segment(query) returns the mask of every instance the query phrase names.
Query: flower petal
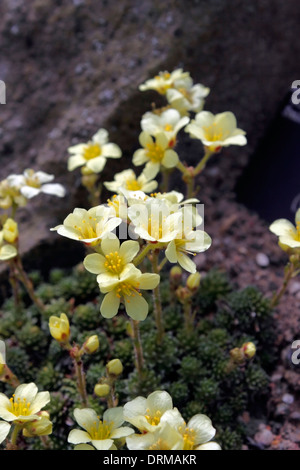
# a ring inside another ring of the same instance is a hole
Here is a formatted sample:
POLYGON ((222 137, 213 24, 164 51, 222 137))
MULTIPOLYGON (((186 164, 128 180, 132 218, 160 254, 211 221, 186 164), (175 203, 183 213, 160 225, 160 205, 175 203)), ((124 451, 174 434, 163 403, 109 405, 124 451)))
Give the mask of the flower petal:
POLYGON ((115 316, 118 312, 120 304, 120 300, 117 296, 115 291, 113 290, 105 295, 100 308, 101 315, 105 318, 111 318, 115 316))
POLYGON ((105 272, 105 265, 104 267, 105 261, 106 261, 104 256, 97 253, 93 253, 86 256, 83 262, 85 269, 90 272, 94 274, 99 274, 103 272, 105 272))
POLYGON ((126 312, 133 320, 140 321, 144 321, 148 314, 149 308, 149 306, 147 302, 143 297, 139 295, 135 295, 134 297, 132 296, 125 296, 124 299, 125 306, 126 312))
POLYGON ((8 423, 4 421, 3 421, 1 422, 0 423, 0 444, 4 441, 8 434, 10 430, 11 425, 8 423))

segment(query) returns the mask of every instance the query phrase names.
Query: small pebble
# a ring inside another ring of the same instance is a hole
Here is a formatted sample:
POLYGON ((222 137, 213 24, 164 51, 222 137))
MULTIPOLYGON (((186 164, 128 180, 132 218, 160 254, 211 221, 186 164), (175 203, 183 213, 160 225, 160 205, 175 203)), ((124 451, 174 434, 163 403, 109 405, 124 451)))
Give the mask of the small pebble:
POLYGON ((287 404, 292 404, 294 401, 294 396, 288 393, 285 393, 282 398, 282 401, 287 404))
POLYGON ((262 253, 258 253, 256 256, 256 263, 261 267, 265 267, 269 266, 270 262, 268 256, 266 254, 262 253))

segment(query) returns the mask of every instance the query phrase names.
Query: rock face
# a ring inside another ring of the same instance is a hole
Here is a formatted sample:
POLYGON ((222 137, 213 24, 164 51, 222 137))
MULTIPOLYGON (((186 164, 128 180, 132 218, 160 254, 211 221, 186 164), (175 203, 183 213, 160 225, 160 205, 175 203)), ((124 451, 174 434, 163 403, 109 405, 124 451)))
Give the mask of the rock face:
MULTIPOLYGON (((226 152, 224 156, 230 160, 228 174, 222 174, 222 160, 212 164, 211 172, 215 165, 223 182, 222 191, 232 190, 236 177, 245 165, 293 81, 300 78, 300 66, 299 62, 300 42, 296 41, 299 25, 300 5, 297 0, 285 2, 279 0, 229 1, 219 0, 159 1, 153 0, 110 2, 106 0, 35 0, 29 3, 18 0, 2 0, 0 6, 0 42, 1 46, 0 79, 5 81, 7 89, 7 103, 0 106, 0 179, 29 167, 55 174, 57 182, 64 184, 68 191, 67 197, 61 200, 44 195, 34 200, 20 213, 21 249, 25 254, 36 253, 31 258, 38 266, 45 263, 48 247, 52 245, 63 254, 61 262, 67 264, 73 261, 72 248, 48 229, 60 222, 75 207, 87 207, 86 193, 80 186, 80 172, 67 173, 67 148, 72 144, 86 140, 101 127, 108 128, 112 140, 123 149, 123 158, 113 165, 107 165, 103 175, 104 180, 112 177, 113 172, 130 167, 132 153, 137 148, 141 114, 150 109, 151 102, 158 97, 150 92, 139 93, 138 85, 161 70, 171 70, 181 67, 190 72, 195 82, 200 82, 212 88, 205 107, 213 112, 232 111, 236 114, 239 126, 246 130, 249 143, 243 150, 226 152)), ((181 145, 182 158, 194 163, 201 147, 187 142, 183 135, 181 145)), ((219 190, 216 182, 216 198, 219 190)))

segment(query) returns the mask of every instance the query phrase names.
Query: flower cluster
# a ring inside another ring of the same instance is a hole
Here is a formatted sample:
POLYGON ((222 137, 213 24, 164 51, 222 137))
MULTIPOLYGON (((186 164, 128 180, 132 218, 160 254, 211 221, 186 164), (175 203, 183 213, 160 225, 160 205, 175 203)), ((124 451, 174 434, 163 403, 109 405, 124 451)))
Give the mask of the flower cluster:
POLYGON ((75 409, 74 413, 75 421, 85 430, 73 429, 68 436, 68 442, 75 444, 75 449, 82 450, 117 450, 116 440, 125 438, 128 450, 194 450, 221 450, 220 445, 212 440, 217 432, 206 415, 198 414, 194 416, 186 423, 177 408, 173 407, 172 397, 165 391, 154 391, 147 398, 140 396, 127 403, 122 407, 111 408, 105 411, 102 420, 98 417, 94 410, 90 408, 80 409, 75 409), (131 426, 123 426, 124 422, 128 422, 131 426), (134 428, 139 431, 135 432, 134 428))
POLYGON ((49 392, 38 392, 37 386, 33 383, 19 385, 16 389, 15 392, 10 399, 4 394, 0 392, 0 418, 4 421, 0 421, 0 443, 3 442, 9 433, 12 425, 18 433, 21 429, 24 437, 41 436, 45 436, 52 433, 52 424, 46 411, 42 411, 43 407, 48 404, 50 400, 50 396, 49 392))
POLYGON ((127 449, 135 450, 220 450, 220 445, 211 440, 214 438, 216 431, 207 415, 199 414, 193 416, 187 424, 176 407, 173 407, 172 397, 165 391, 155 391, 147 397, 138 397, 124 405, 124 416, 125 420, 133 425, 140 432, 131 435, 126 438, 127 449))
POLYGON ((141 191, 122 191, 126 194, 127 210, 123 218, 116 217, 114 206, 99 205, 88 210, 77 208, 65 219, 63 224, 53 228, 61 235, 82 242, 90 247, 96 253, 88 254, 84 261, 85 268, 90 272, 97 275, 97 281, 104 296, 101 306, 101 314, 107 318, 111 318, 118 313, 120 302, 124 303, 127 314, 135 320, 144 320, 148 313, 148 305, 140 290, 154 290, 159 283, 160 277, 158 273, 143 273, 137 266, 150 251, 163 252, 167 261, 171 263, 178 263, 189 272, 196 272, 196 265, 188 255, 202 252, 208 249, 211 244, 211 239, 207 233, 196 228, 203 221, 194 206, 183 201, 184 196, 176 192, 147 195, 141 191), (122 235, 126 238, 130 236, 135 239, 121 242, 122 235), (119 238, 113 231, 119 228, 119 238), (123 223, 123 228, 118 227, 123 223))

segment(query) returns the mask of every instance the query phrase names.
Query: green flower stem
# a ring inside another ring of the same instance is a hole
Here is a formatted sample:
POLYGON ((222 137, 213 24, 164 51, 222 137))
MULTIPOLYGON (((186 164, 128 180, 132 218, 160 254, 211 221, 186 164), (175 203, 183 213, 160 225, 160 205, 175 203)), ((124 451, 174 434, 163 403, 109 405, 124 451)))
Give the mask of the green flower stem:
POLYGON ((9 265, 9 281, 12 289, 14 301, 14 304, 17 311, 21 305, 21 301, 19 289, 18 279, 15 267, 14 260, 10 260, 9 265))
POLYGON ((158 272, 160 272, 163 268, 167 262, 168 260, 165 256, 159 265, 158 268, 158 272))
POLYGON ((142 262, 149 252, 153 247, 153 245, 151 244, 147 244, 142 250, 135 258, 133 261, 133 264, 136 266, 140 264, 142 262))
POLYGON ((272 299, 270 304, 271 308, 275 308, 279 303, 286 290, 288 285, 290 281, 294 275, 296 270, 296 266, 293 262, 289 262, 285 269, 285 273, 284 278, 282 285, 275 294, 272 299))
POLYGON ((160 188, 162 193, 168 191, 169 185, 170 176, 173 171, 173 169, 165 169, 163 170, 162 171, 162 177, 161 188, 160 188))
POLYGON ((85 408, 89 406, 88 402, 88 398, 86 388, 85 374, 84 374, 82 358, 75 355, 75 357, 73 357, 74 361, 75 373, 76 373, 77 383, 78 390, 81 398, 82 404, 85 408))
MULTIPOLYGON (((154 307, 155 319, 157 330, 157 340, 158 344, 161 344, 163 339, 164 333, 162 306, 161 304, 160 287, 158 283, 158 286, 154 289, 153 290, 153 295, 154 307)), ((159 274, 158 263, 158 259, 159 251, 155 250, 153 251, 152 260, 152 267, 153 273, 159 274)))
POLYGON ((16 424, 13 429, 11 436, 11 438, 10 445, 14 447, 12 448, 15 450, 17 450, 17 441, 19 433, 22 427, 16 424))
POLYGON ((30 279, 24 269, 23 266, 21 259, 19 255, 17 255, 13 260, 15 265, 16 271, 16 275, 18 278, 23 284, 28 294, 33 302, 41 313, 43 313, 45 309, 45 305, 42 302, 36 295, 34 291, 33 285, 30 279))
POLYGON ((133 347, 134 345, 135 359, 136 367, 140 381, 141 381, 143 377, 144 361, 142 345, 140 335, 139 321, 131 320, 132 329, 133 347))
POLYGON ((212 151, 207 148, 205 148, 205 153, 203 157, 197 165, 196 167, 187 167, 182 164, 182 162, 178 162, 177 167, 182 173, 182 178, 185 183, 186 183, 187 189, 187 198, 190 198, 194 196, 195 188, 194 190, 195 182, 195 178, 198 174, 202 172, 205 167, 208 160, 213 153, 212 151))
POLYGON ((180 160, 177 164, 177 167, 184 175, 186 171, 186 168, 180 160))
POLYGON ((107 383, 109 385, 110 389, 108 396, 106 397, 107 405, 108 408, 113 408, 118 406, 118 397, 116 396, 115 383, 117 379, 115 378, 108 377, 106 381, 104 382, 107 383))
POLYGON ((207 148, 205 149, 205 153, 203 157, 197 165, 194 170, 194 174, 195 176, 202 172, 205 167, 208 160, 211 156, 213 153, 212 151, 207 148))

